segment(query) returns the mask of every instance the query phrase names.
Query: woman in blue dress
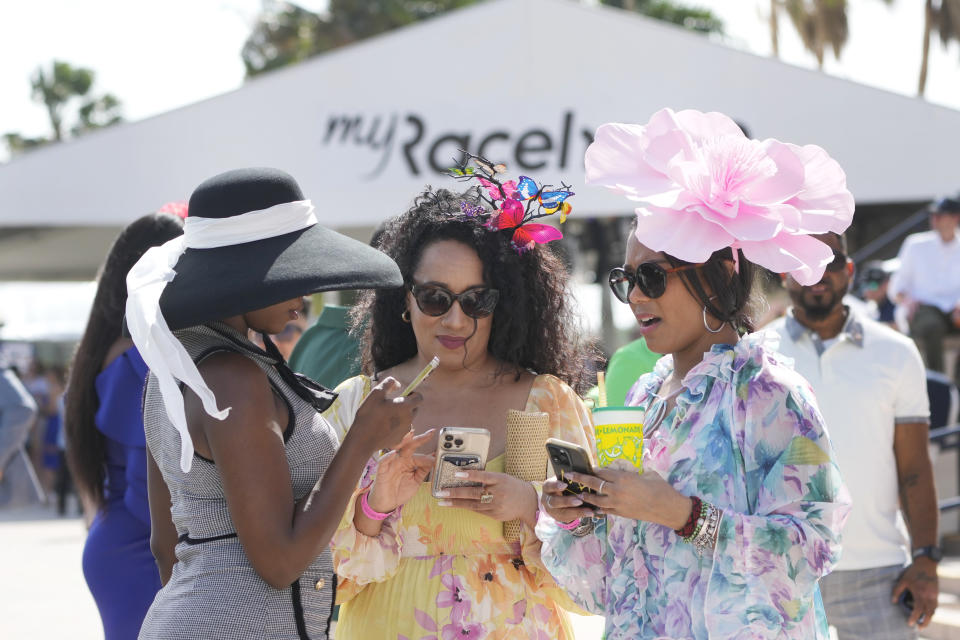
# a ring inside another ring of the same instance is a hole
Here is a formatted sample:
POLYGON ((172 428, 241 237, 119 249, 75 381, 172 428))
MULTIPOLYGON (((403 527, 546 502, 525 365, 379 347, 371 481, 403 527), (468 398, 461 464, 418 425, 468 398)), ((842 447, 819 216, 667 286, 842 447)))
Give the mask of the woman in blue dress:
POLYGON ((105 640, 127 640, 138 635, 144 617, 161 585, 160 576, 150 549, 150 519, 147 492, 146 451, 141 402, 148 369, 130 339, 120 336, 127 294, 126 274, 149 247, 158 246, 182 233, 182 221, 176 216, 160 213, 145 216, 131 223, 115 241, 102 267, 88 323, 71 366, 65 410, 67 454, 74 480, 86 506, 95 512, 83 553, 83 571, 102 618, 105 640))

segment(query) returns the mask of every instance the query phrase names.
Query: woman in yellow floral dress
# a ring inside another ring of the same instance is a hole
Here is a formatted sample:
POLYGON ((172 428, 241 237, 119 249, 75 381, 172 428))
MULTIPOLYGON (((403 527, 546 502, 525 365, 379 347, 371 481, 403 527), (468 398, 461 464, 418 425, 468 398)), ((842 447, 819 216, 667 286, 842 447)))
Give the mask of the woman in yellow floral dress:
MULTIPOLYGON (((504 474, 507 411, 513 409, 550 414, 549 434, 593 450, 591 418, 573 388, 581 388, 584 356, 571 314, 564 266, 547 245, 519 252, 511 229, 491 232, 477 192, 454 193, 445 190, 423 193, 410 211, 391 222, 380 247, 397 262, 408 286, 400 290, 381 290, 364 295, 354 313, 357 324, 366 323, 363 350, 365 374, 345 381, 326 416, 342 434, 372 384, 388 375, 408 384, 435 355, 439 358, 439 368, 417 388, 424 398, 403 447, 371 463, 332 543, 339 581, 337 595, 342 606, 336 633, 338 640, 364 639, 573 638, 563 608, 576 609, 540 562, 540 544, 533 532, 539 513, 539 485, 504 474), (484 486, 453 489, 439 499, 433 497, 427 479, 436 446, 436 428, 444 426, 484 427, 492 433, 486 471, 473 471, 468 479, 482 482, 484 486), (503 536, 503 522, 521 520, 520 542, 508 542, 503 536)), ((497 208, 503 201, 483 199, 497 208)))

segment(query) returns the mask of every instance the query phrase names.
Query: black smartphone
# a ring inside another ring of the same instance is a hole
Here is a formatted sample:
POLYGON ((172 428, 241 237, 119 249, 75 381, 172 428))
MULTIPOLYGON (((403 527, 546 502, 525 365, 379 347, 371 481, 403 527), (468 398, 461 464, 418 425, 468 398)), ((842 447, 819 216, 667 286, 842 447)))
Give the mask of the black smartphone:
MULTIPOLYGON (((550 437, 545 444, 555 476, 568 485, 563 494, 572 495, 597 493, 578 482, 571 481, 566 477, 566 473, 571 471, 587 475, 595 475, 588 455, 585 449, 578 445, 550 437)), ((584 500, 586 504, 593 506, 588 501, 584 500)))
MULTIPOLYGON (((909 589, 905 589, 900 595, 898 599, 898 604, 906 617, 909 617, 913 612, 915 604, 913 594, 909 589)), ((923 623, 925 616, 921 616, 918 620, 918 623, 923 623)))

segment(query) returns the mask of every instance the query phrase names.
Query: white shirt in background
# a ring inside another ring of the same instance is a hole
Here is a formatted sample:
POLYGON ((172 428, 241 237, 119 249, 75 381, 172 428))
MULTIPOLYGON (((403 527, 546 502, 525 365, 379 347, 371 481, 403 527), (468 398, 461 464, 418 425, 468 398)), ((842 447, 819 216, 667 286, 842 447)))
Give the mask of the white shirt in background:
POLYGON ((795 369, 811 383, 835 450, 839 468, 853 500, 852 510, 842 535, 843 553, 835 570, 853 570, 906 564, 910 560, 908 535, 899 506, 899 490, 893 445, 895 424, 929 422, 929 408, 924 367, 918 350, 909 338, 852 310, 843 331, 827 344, 796 321, 790 309, 787 316, 772 322, 767 328, 781 334, 780 352, 794 359, 795 369))
POLYGON ((952 311, 960 302, 960 236, 955 236, 951 242, 944 242, 937 231, 928 231, 908 236, 904 241, 899 253, 900 267, 892 277, 889 287, 889 295, 893 300, 902 293, 923 304, 935 306, 948 313, 952 311))

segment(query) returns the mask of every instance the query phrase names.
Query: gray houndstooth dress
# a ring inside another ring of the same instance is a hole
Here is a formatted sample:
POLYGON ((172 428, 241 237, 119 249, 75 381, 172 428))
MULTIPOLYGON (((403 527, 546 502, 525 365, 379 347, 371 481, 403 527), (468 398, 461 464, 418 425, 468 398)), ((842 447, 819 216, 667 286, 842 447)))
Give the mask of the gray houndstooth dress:
MULTIPOLYGON (((167 416, 155 377, 150 375, 144 397, 144 420, 147 442, 171 493, 171 514, 179 536, 176 552, 177 559, 170 582, 158 593, 146 617, 139 636, 141 640, 219 639, 318 640, 327 638, 336 586, 330 550, 326 550, 307 567, 301 577, 286 589, 278 590, 267 584, 253 569, 235 531, 216 464, 195 454, 191 471, 185 474, 180 467, 180 437, 167 416)), ((312 404, 300 396, 278 370, 278 361, 224 323, 213 323, 175 332, 195 362, 221 351, 239 352, 261 366, 277 394, 286 400, 291 417, 284 438, 294 497, 298 501, 310 491, 329 466, 338 446, 338 437, 312 404)), ((314 394, 329 403, 333 396, 325 397, 322 388, 313 390, 314 394)))

